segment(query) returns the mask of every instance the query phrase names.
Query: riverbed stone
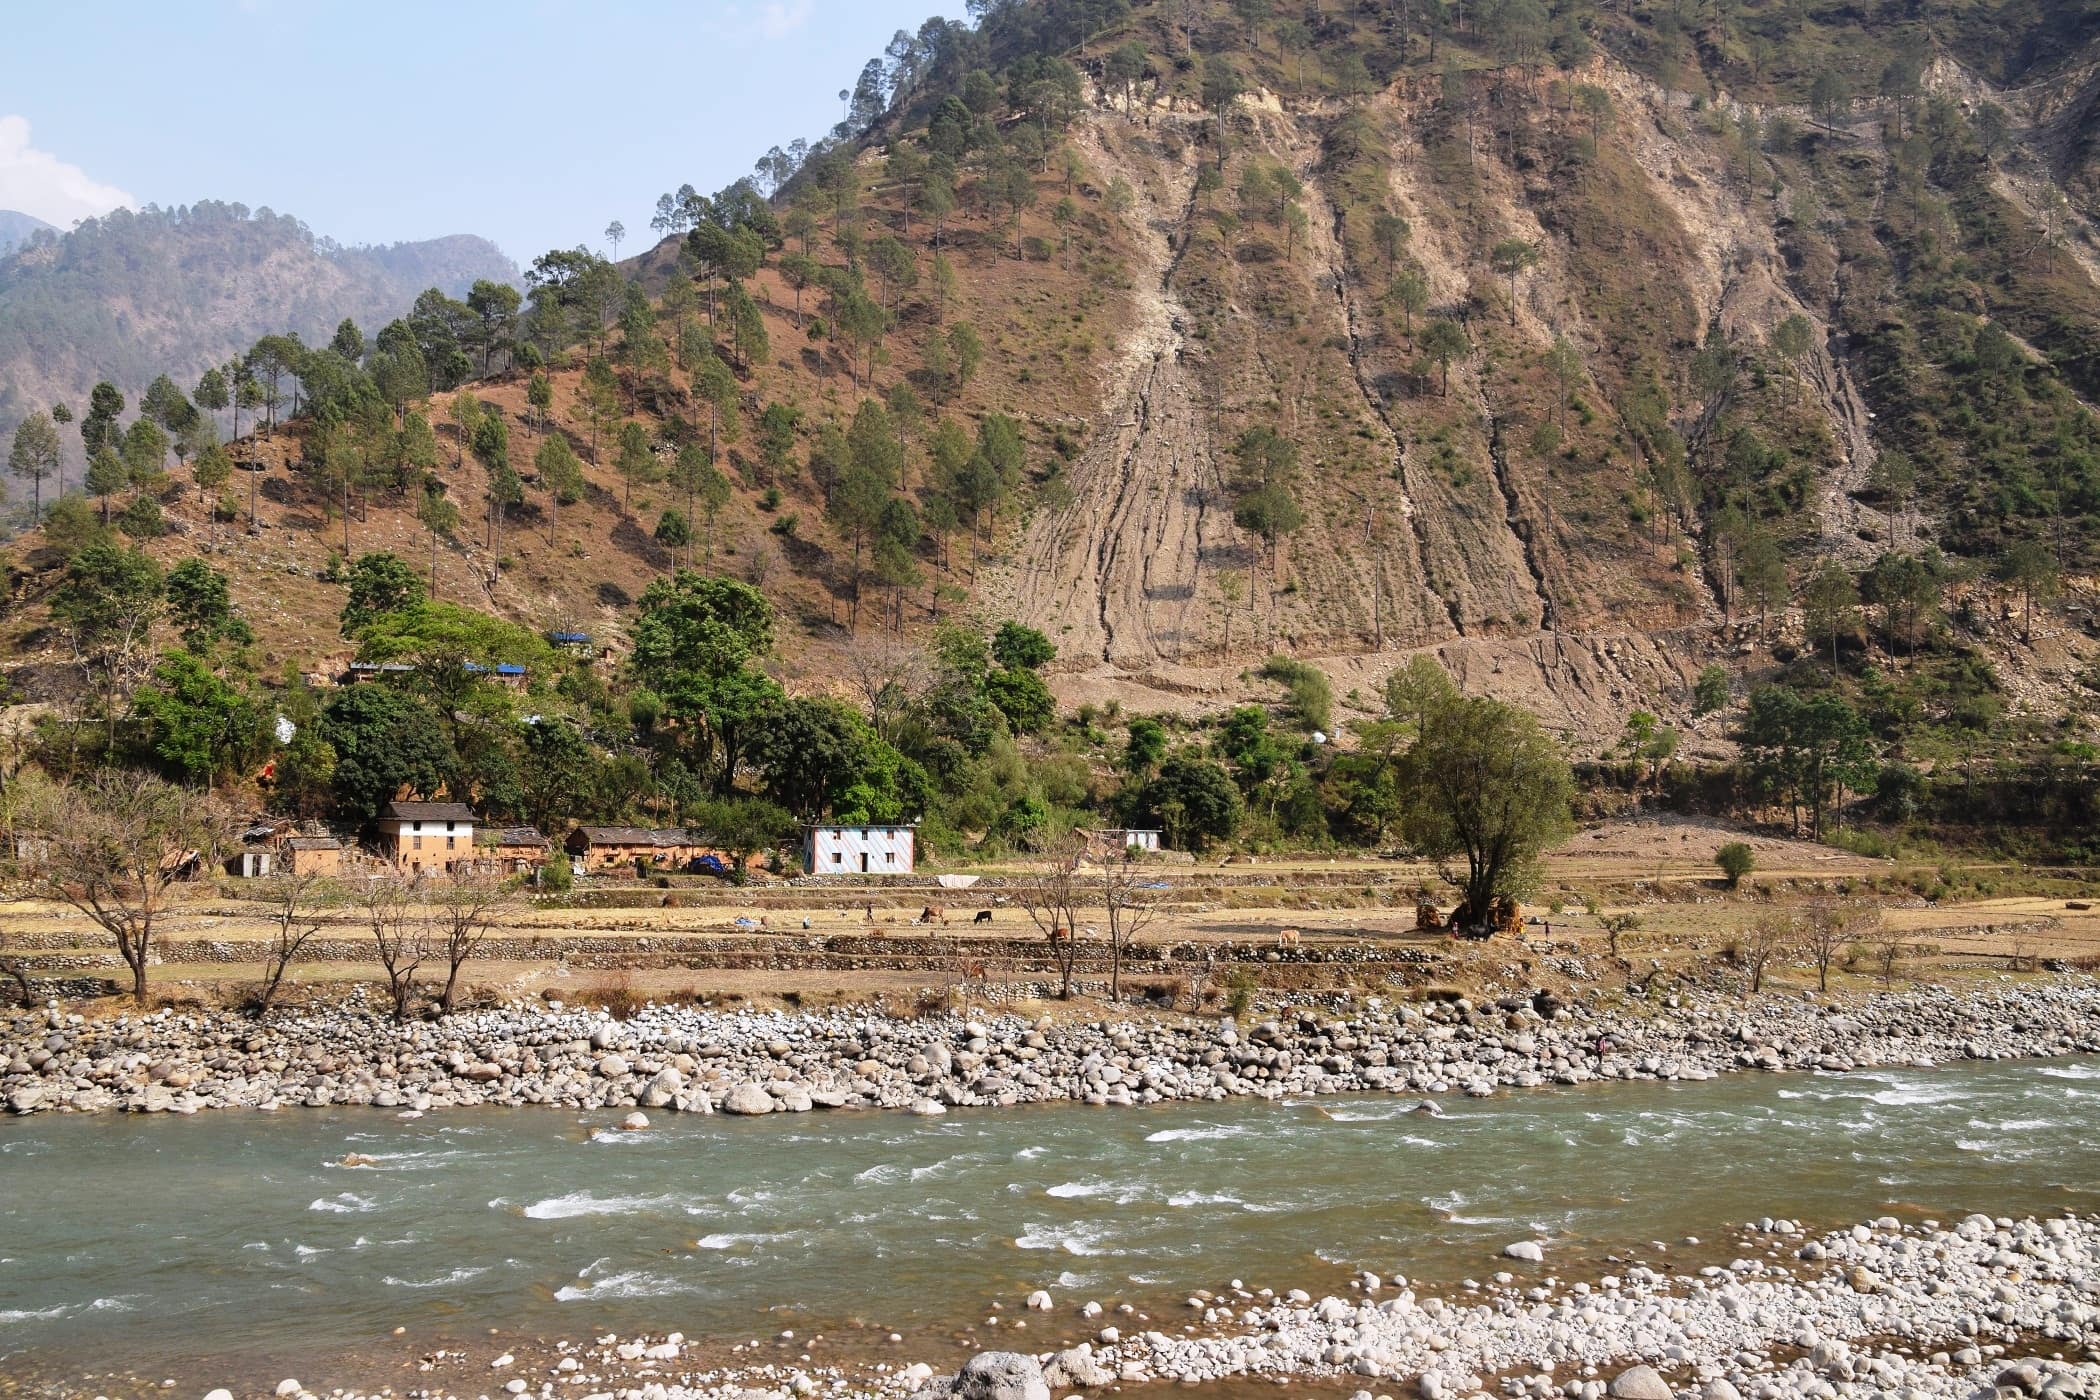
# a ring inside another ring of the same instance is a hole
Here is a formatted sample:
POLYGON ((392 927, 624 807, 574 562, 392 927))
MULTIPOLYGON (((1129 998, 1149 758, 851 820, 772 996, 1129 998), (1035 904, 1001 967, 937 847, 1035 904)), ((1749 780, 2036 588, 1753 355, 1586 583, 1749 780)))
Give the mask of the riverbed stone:
POLYGON ((990 1351, 977 1354, 964 1364, 951 1383, 950 1393, 958 1400, 1051 1400, 1051 1392, 1040 1364, 1033 1356, 1011 1351, 990 1351))
POLYGON ((775 1110, 775 1100, 762 1086, 746 1081, 733 1087, 721 1102, 721 1108, 729 1114, 752 1116, 767 1114, 775 1110))
POLYGON ((1622 1371, 1610 1382, 1609 1393, 1616 1400, 1674 1400, 1674 1392, 1654 1367, 1642 1363, 1622 1371))

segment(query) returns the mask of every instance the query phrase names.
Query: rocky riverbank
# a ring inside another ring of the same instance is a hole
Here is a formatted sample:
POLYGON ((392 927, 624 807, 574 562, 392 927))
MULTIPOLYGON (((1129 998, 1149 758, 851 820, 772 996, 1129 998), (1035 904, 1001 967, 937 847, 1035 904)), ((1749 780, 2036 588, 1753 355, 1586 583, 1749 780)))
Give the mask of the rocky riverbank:
POLYGON ((955 1108, 1062 1100, 1109 1104, 1380 1091, 1429 1095, 1617 1079, 1701 1079, 1734 1069, 1823 1069, 2100 1052, 2100 985, 2083 978, 1958 990, 1926 988, 1839 1002, 1775 995, 1747 1003, 1700 992, 1618 1007, 1538 993, 1485 1003, 1362 1003, 1350 1010, 1296 1009, 1256 1022, 1072 1022, 1014 1017, 897 1019, 866 1010, 795 1014, 650 1007, 630 1019, 531 1003, 396 1026, 360 1003, 260 1022, 232 1013, 161 1012, 96 1021, 50 1008, 13 1015, 0 1042, 0 1099, 11 1110, 190 1112, 210 1108, 363 1105, 418 1112, 467 1105, 543 1105, 753 1114, 847 1107, 898 1108, 932 1116, 955 1108))
MULTIPOLYGON (((609 1337, 483 1360, 458 1352, 425 1358, 418 1397, 538 1394, 587 1400, 786 1400, 817 1395, 895 1400, 1033 1400, 1165 1381, 1193 1386, 1234 1380, 1299 1378, 1362 1386, 1351 1400, 1486 1400, 1954 1400, 2090 1400, 2100 1389, 2100 1218, 2005 1219, 1975 1214, 1948 1228, 1930 1220, 1911 1228, 1887 1217, 1815 1238, 1782 1219, 1747 1228, 1731 1261, 1675 1276, 1644 1266, 1574 1284, 1549 1274, 1550 1261, 1525 1261, 1452 1299, 1417 1292, 1404 1278, 1360 1277, 1346 1298, 1230 1287, 1189 1298, 1190 1322, 1172 1329, 1117 1317, 1079 1345, 1041 1353, 981 1353, 950 1377, 919 1361, 826 1366, 788 1359, 708 1364, 683 1336, 609 1337)), ((1071 1312, 1091 1328, 1103 1314, 1097 1303, 1063 1304, 1040 1292, 1024 1308, 1071 1312)), ((274 1393, 291 1400, 308 1393, 289 1378, 274 1393)), ((792 1332, 770 1349, 793 1353, 792 1332)))

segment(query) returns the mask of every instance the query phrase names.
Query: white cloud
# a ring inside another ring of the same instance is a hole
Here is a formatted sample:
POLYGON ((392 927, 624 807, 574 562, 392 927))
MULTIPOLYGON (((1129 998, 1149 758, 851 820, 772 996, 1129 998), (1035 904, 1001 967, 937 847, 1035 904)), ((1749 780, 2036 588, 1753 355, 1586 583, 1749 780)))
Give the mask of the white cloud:
POLYGON ((782 40, 806 28, 812 16, 814 0, 761 0, 757 4, 727 3, 714 10, 709 27, 724 41, 743 43, 782 40))
POLYGON ((93 180, 84 170, 30 145, 30 125, 26 117, 12 114, 0 116, 0 206, 33 215, 63 229, 83 218, 100 216, 119 206, 135 205, 134 197, 122 190, 93 180))
POLYGON ((811 15, 811 0, 768 0, 761 9, 758 21, 761 34, 768 39, 781 39, 803 28, 811 15))

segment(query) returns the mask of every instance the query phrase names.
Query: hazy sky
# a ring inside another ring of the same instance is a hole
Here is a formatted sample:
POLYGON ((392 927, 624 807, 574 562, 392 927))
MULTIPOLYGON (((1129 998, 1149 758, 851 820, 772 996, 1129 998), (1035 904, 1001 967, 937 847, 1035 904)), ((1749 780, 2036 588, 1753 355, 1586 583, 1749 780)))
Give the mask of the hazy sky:
POLYGON ((914 29, 932 12, 961 17, 963 0, 511 0, 182 0, 119 0, 99 5, 10 6, 0 40, 0 204, 63 226, 122 204, 184 204, 209 197, 292 214, 341 243, 387 242, 469 232, 491 237, 521 265, 552 246, 603 245, 602 230, 616 218, 630 231, 624 254, 646 239, 656 196, 687 181, 708 192, 742 175, 769 146, 820 135, 842 115, 837 96, 900 27, 914 29))

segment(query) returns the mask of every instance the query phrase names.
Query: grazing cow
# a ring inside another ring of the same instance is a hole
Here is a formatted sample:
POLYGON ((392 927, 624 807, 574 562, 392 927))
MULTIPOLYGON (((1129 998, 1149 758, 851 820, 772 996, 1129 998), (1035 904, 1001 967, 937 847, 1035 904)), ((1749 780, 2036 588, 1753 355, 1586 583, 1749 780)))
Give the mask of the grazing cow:
POLYGON ((976 924, 987 924, 992 922, 993 916, 991 909, 976 911, 972 922, 976 924))
POLYGON ((1048 940, 1053 947, 1071 942, 1072 936, 1070 930, 1062 926, 1053 926, 1049 931, 1048 940))
POLYGON ((1294 948, 1298 946, 1300 941, 1300 930, 1296 928, 1287 928, 1280 930, 1278 936, 1278 948, 1294 948))
POLYGON ((918 921, 925 924, 938 923, 943 925, 947 923, 945 910, 942 906, 928 906, 924 907, 918 921))

